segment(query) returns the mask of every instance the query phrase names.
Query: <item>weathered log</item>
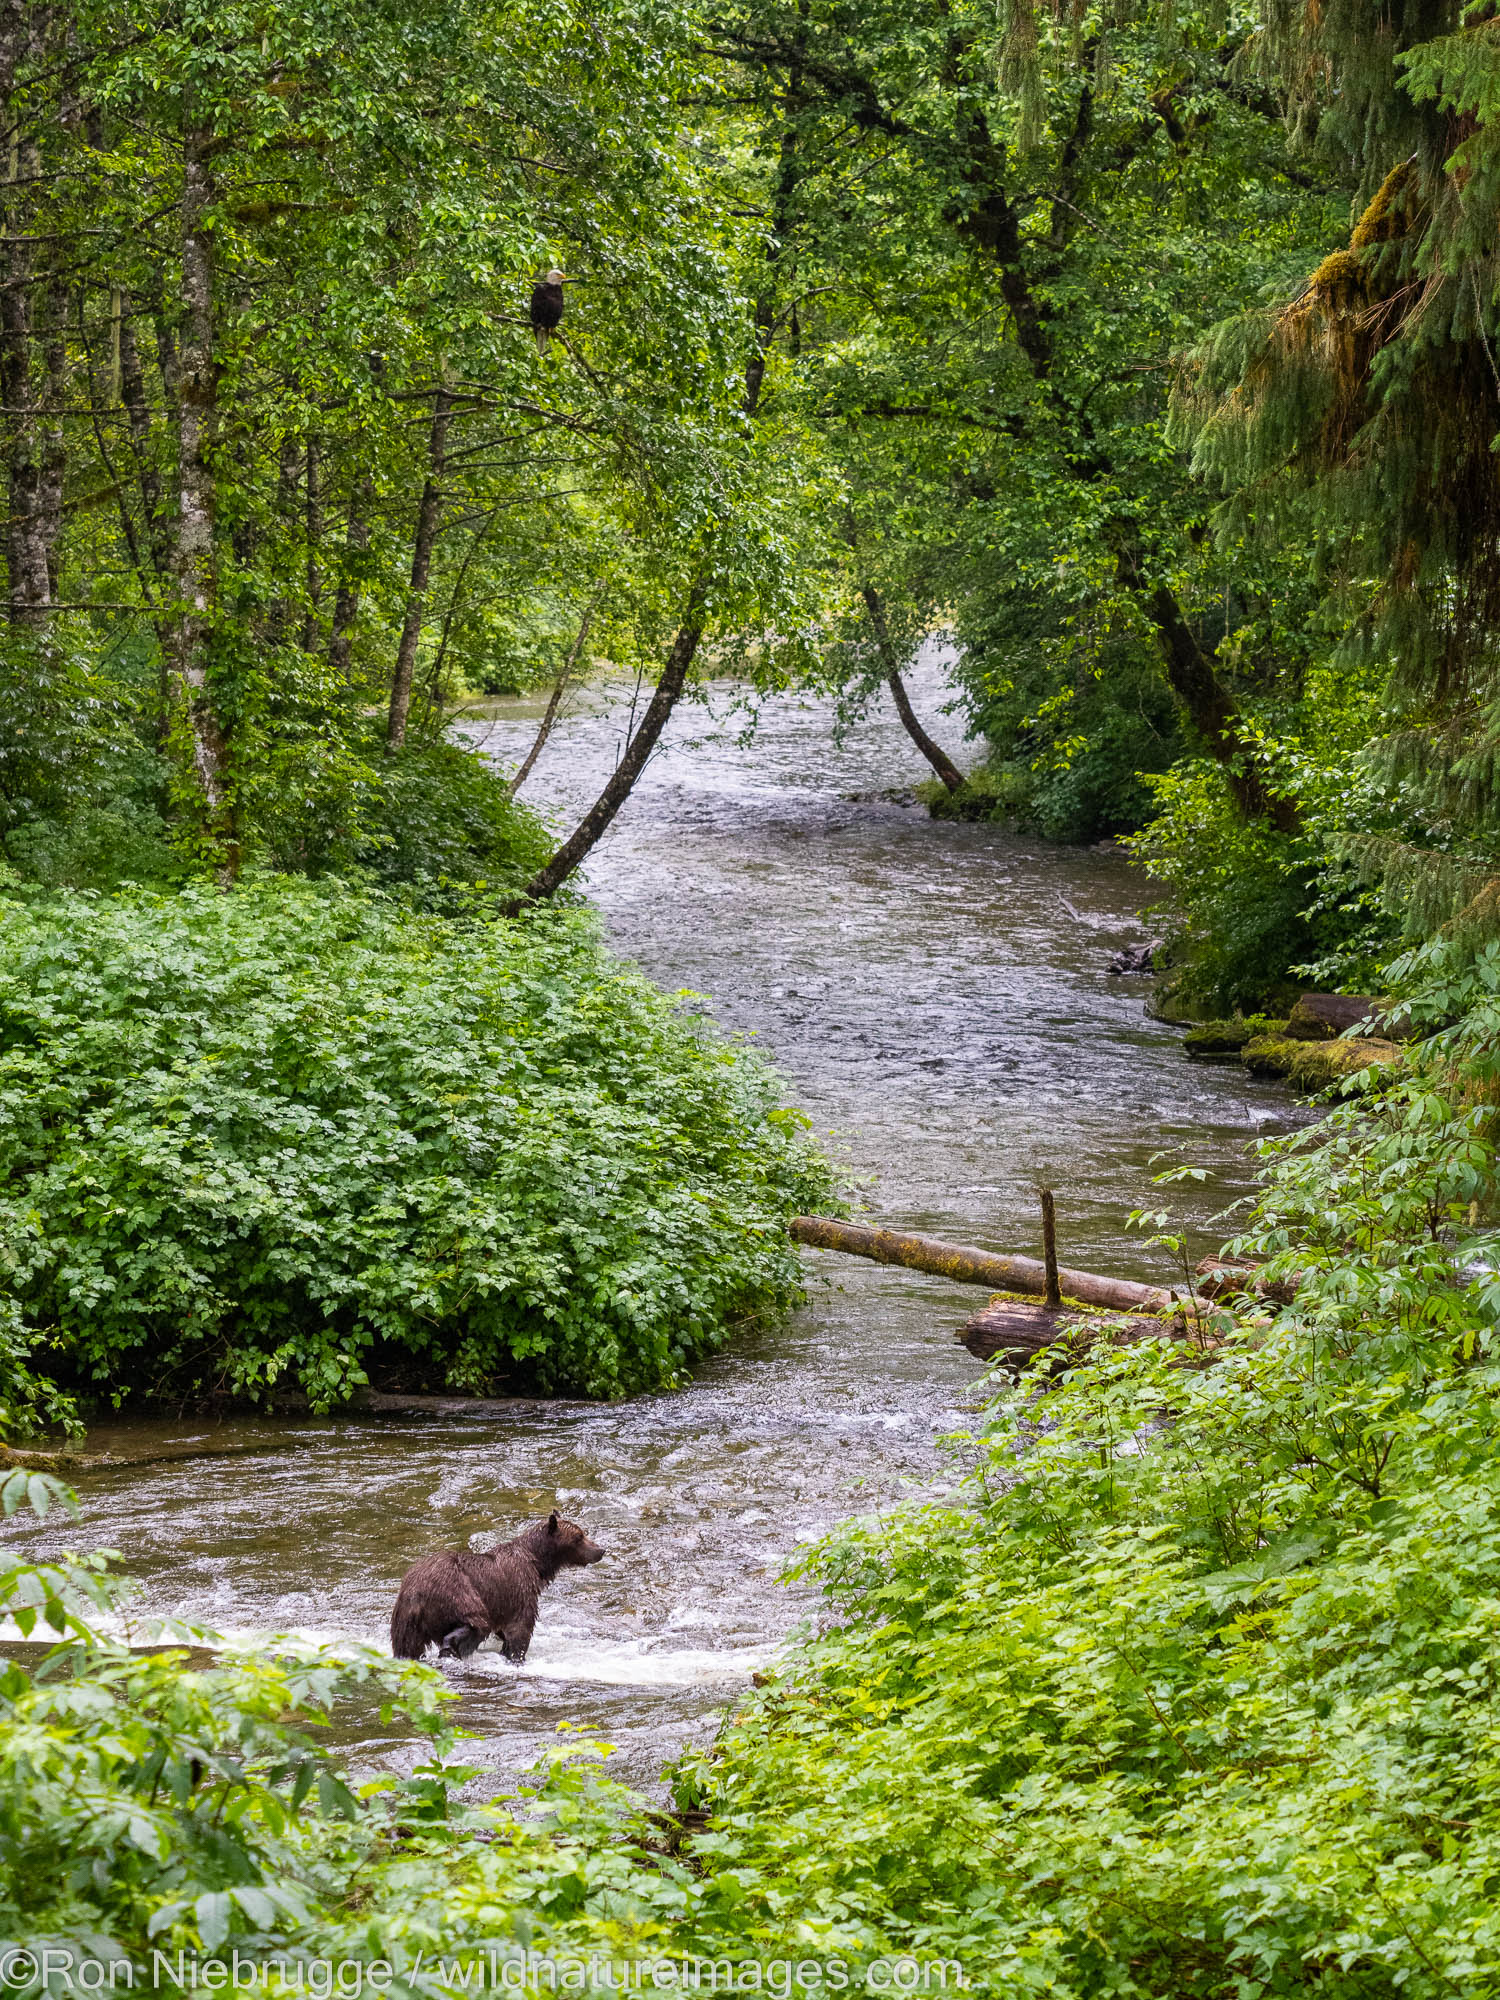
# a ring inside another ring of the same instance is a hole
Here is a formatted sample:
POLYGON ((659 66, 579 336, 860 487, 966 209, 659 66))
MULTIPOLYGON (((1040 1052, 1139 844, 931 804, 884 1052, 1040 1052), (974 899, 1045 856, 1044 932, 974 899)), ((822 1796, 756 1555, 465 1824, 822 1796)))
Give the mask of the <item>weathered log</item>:
POLYGON ((972 1315, 955 1337, 978 1360, 987 1361, 1002 1353, 1019 1362, 1030 1358, 1042 1349, 1066 1339, 1071 1328, 1078 1323, 1079 1315, 1015 1300, 1000 1300, 972 1315))
POLYGON ((1280 1304, 1290 1304, 1295 1297, 1300 1283, 1300 1274, 1293 1272, 1273 1280, 1263 1276, 1264 1265, 1253 1260, 1216 1253, 1204 1258, 1195 1268, 1198 1290, 1203 1297, 1216 1300, 1237 1295, 1267 1299, 1280 1304))
MULTIPOLYGON (((1017 1291, 1043 1297, 1046 1290, 1046 1269, 1041 1259, 993 1253, 916 1234, 849 1223, 825 1217, 796 1216, 788 1226, 794 1241, 945 1277, 956 1282, 981 1285, 993 1291, 1017 1291)), ((1081 1304, 1130 1311, 1172 1312, 1176 1302, 1170 1290, 1061 1267, 1057 1275, 1063 1296, 1081 1304)))
POLYGON ((998 1300, 971 1316, 955 1337, 977 1360, 988 1361, 1000 1353, 1019 1366, 1045 1348, 1065 1342, 1103 1338, 1114 1346, 1152 1338, 1183 1337, 1185 1322, 1140 1314, 1112 1318, 1106 1322, 1094 1316, 1052 1309, 1017 1300, 998 1300))

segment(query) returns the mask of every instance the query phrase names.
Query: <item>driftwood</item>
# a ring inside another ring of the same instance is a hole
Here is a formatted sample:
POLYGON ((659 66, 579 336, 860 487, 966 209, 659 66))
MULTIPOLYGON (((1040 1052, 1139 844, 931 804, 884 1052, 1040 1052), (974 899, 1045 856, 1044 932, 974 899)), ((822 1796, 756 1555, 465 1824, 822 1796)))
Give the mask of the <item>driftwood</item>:
POLYGON ((1020 1300, 998 1300, 970 1317, 957 1334, 958 1341, 978 1360, 988 1361, 999 1355, 1021 1366, 1044 1348, 1066 1342, 1078 1327, 1088 1327, 1090 1340, 1101 1337, 1114 1346, 1159 1337, 1182 1338, 1186 1330, 1184 1321, 1139 1314, 1121 1315, 1107 1320, 1066 1310, 1056 1311, 1020 1300))
MULTIPOLYGON (((790 1221, 789 1234, 798 1242, 986 1287, 992 1291, 1016 1291, 1042 1296, 1046 1293, 1046 1268, 1043 1261, 1024 1256, 997 1254, 916 1234, 854 1224, 823 1217, 797 1216, 790 1221)), ((1169 1289, 1063 1268, 1056 1273, 1062 1295, 1080 1304, 1118 1310, 1172 1313, 1177 1301, 1169 1289)))
POLYGON ((1295 1298, 1300 1282, 1300 1274, 1293 1272, 1276 1279, 1265 1278, 1261 1263, 1244 1258, 1215 1254, 1204 1258, 1196 1267, 1197 1290, 1204 1298, 1217 1299, 1239 1295, 1288 1304, 1295 1298))

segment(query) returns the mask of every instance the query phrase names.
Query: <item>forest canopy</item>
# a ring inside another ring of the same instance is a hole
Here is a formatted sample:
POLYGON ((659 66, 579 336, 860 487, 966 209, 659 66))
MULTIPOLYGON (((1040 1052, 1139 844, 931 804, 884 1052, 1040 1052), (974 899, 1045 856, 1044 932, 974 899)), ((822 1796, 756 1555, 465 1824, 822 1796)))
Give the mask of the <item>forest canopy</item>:
POLYGON ((1317 8, 1006 0, 1004 5, 680 4, 108 8, 26 3, 4 15, 0 78, 8 119, 3 347, 9 613, 0 661, 0 843, 24 878, 83 887, 241 868, 493 880, 482 809, 433 857, 393 851, 391 796, 442 794, 443 774, 417 768, 466 694, 538 686, 604 659, 656 688, 599 818, 508 886, 551 898, 619 809, 673 707, 704 673, 835 683, 852 703, 894 694, 934 766, 941 810, 1014 817, 1060 840, 1126 834, 1167 886, 1183 1007, 1255 1007, 1300 978, 1358 986, 1399 937, 1455 916, 1484 931, 1492 855, 1488 679, 1495 372, 1489 121, 1495 30, 1488 7, 1317 8), (959 722, 978 749, 935 743, 910 714, 900 677, 925 635, 958 641, 959 722), (557 272, 557 336, 533 332, 529 300, 557 272))

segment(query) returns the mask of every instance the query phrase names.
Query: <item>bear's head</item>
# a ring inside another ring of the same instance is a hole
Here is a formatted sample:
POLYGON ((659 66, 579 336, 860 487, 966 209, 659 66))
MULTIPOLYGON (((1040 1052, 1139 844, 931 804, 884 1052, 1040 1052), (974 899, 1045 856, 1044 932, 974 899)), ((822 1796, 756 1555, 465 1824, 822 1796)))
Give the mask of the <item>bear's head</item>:
POLYGON ((560 1566, 586 1566, 602 1559, 606 1551, 589 1539, 583 1528, 574 1522, 564 1519, 554 1510, 549 1517, 545 1531, 549 1546, 560 1566))

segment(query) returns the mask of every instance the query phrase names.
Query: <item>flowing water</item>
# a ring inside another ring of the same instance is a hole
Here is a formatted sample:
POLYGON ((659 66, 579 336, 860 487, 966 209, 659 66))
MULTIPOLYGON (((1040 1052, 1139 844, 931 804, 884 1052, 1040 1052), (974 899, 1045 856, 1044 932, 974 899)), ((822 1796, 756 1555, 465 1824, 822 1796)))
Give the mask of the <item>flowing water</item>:
MULTIPOLYGON (((1283 1090, 1183 1058, 1176 1033, 1144 1017, 1145 981, 1110 976, 1109 952, 1146 935, 1136 911, 1150 888, 1118 853, 1051 848, 992 826, 936 823, 901 793, 927 771, 886 705, 838 736, 830 703, 788 694, 768 703, 749 742, 730 689, 679 713, 631 801, 590 863, 588 883, 616 944, 661 985, 708 995, 725 1027, 755 1035, 859 1180, 878 1219, 996 1248, 1037 1250, 1037 1180, 1056 1185, 1063 1262, 1124 1275, 1171 1277, 1170 1263, 1124 1226, 1162 1152, 1209 1168, 1210 1181, 1170 1191, 1197 1250, 1216 1240, 1210 1217, 1248 1185, 1253 1138, 1299 1115, 1283 1090)), ((917 1274, 811 1254, 808 1304, 787 1326, 736 1343, 683 1390, 622 1405, 537 1404, 318 1421, 139 1422, 101 1427, 90 1443, 121 1462, 80 1477, 83 1527, 17 1531, 31 1547, 112 1546, 143 1584, 142 1608, 244 1633, 292 1629, 381 1640, 400 1572, 425 1550, 503 1537, 556 1504, 608 1547, 609 1561, 563 1579, 548 1595, 523 1669, 485 1652, 453 1672, 473 1761, 507 1782, 565 1722, 617 1744, 619 1772, 645 1782, 684 1741, 709 1734, 723 1706, 812 1606, 806 1591, 777 1581, 799 1544, 837 1519, 944 1481, 940 1437, 962 1424, 978 1373, 954 1333, 984 1295, 917 1274)), ((629 703, 616 689, 590 689, 554 731, 527 793, 561 824, 594 795, 617 755, 629 703)), ((463 725, 506 768, 528 744, 541 703, 496 703, 463 725)), ((931 727, 957 742, 935 647, 914 676, 914 694, 931 727)), ((369 1713, 350 1713, 343 1732, 363 1763, 410 1755, 369 1713)))

